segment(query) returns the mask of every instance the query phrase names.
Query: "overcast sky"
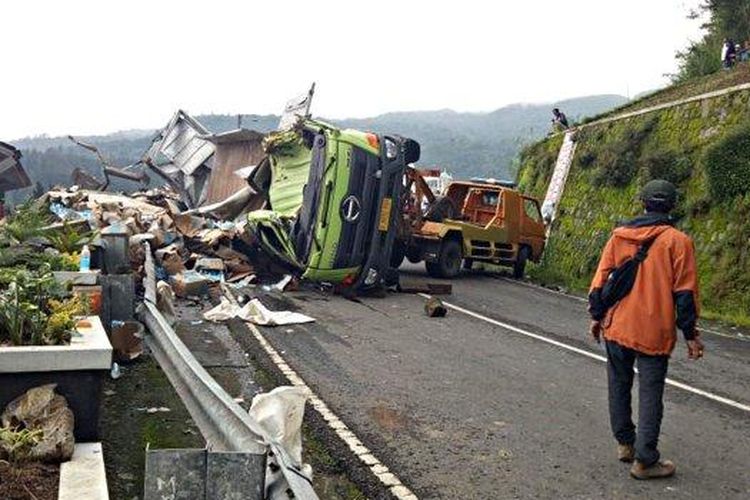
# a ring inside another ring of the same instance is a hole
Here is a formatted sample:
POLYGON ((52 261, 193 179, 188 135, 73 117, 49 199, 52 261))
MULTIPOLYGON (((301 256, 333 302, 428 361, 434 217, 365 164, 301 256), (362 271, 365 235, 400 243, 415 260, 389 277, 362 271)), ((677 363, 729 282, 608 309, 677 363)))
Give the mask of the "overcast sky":
POLYGON ((0 141, 41 134, 97 134, 126 129, 162 127, 178 107, 193 113, 278 113, 287 99, 304 91, 313 80, 318 84, 313 113, 331 118, 362 117, 392 111, 452 108, 461 111, 489 111, 514 102, 546 102, 583 95, 609 93, 631 95, 666 84, 663 74, 675 71, 674 52, 699 36, 699 22, 686 20, 686 14, 700 0, 635 0, 439 1, 219 1, 24 1, 9 2, 2 7, 0 109, 0 141))

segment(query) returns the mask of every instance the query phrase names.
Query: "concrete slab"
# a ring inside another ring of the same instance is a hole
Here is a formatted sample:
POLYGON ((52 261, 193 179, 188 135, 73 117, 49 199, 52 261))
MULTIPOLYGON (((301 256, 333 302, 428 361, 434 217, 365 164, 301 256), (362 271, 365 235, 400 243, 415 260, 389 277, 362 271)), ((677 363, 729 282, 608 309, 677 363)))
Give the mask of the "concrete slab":
POLYGON ((95 316, 85 318, 91 323, 91 328, 82 328, 78 330, 78 334, 74 335, 69 345, 51 346, 24 346, 0 347, 0 373, 45 372, 55 371, 110 370, 112 355, 112 347, 99 317, 95 316))
POLYGON ((78 500, 82 499, 93 500, 109 500, 105 469, 101 443, 82 443, 76 444, 72 459, 68 462, 61 464, 58 500, 78 500))
POLYGON ((99 283, 100 272, 97 270, 93 270, 88 272, 60 271, 53 272, 55 279, 60 283, 69 283, 73 285, 95 285, 99 283))

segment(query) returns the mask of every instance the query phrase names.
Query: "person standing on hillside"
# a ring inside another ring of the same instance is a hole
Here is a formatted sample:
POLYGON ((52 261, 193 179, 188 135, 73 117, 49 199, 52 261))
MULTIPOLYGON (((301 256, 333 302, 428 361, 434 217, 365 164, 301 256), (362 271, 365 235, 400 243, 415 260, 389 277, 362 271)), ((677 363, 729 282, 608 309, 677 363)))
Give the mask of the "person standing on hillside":
POLYGON ((734 42, 731 39, 725 38, 722 47, 721 58, 724 69, 728 69, 732 67, 735 61, 736 54, 736 50, 734 42))
POLYGON ((592 319, 590 333, 597 342, 604 336, 607 356, 609 411, 612 430, 618 445, 618 459, 624 462, 634 462, 629 473, 636 479, 670 477, 677 469, 670 460, 661 460, 657 447, 663 412, 663 394, 669 359, 676 342, 676 327, 680 328, 687 343, 688 357, 694 359, 702 358, 704 349, 696 327, 699 312, 697 276, 693 242, 690 237, 673 227, 669 214, 674 207, 677 193, 674 185, 664 180, 655 180, 646 184, 640 195, 646 212, 615 229, 604 249, 591 285, 589 297, 589 310, 592 319), (602 291, 613 271, 645 248, 645 257, 637 268, 633 285, 629 293, 608 310, 604 302, 602 291), (639 421, 637 429, 632 420, 631 395, 635 363, 639 373, 639 421))
POLYGON ((564 130, 569 128, 568 120, 565 114, 558 109, 560 108, 553 108, 553 117, 552 122, 554 127, 564 130))

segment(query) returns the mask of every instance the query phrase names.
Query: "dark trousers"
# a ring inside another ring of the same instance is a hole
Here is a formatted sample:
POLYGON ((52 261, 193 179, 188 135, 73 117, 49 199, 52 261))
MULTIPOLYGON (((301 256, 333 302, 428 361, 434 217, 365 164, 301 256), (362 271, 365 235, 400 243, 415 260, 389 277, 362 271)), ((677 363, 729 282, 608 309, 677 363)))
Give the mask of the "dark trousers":
POLYGON ((657 462, 660 456, 657 447, 663 413, 663 395, 669 357, 647 355, 612 342, 606 341, 608 375, 610 420, 613 433, 617 441, 621 444, 635 445, 636 459, 648 467, 657 462), (635 362, 639 373, 639 424, 637 430, 632 420, 631 391, 633 383, 635 362))

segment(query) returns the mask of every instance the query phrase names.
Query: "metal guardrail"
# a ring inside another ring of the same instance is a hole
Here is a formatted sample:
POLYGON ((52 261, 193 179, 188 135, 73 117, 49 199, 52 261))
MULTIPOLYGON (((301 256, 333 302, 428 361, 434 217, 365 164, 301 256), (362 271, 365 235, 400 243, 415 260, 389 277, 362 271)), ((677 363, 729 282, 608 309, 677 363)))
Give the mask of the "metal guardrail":
POLYGON ((145 279, 146 297, 138 314, 152 335, 149 343, 154 355, 212 449, 219 451, 232 451, 256 453, 264 465, 269 447, 296 499, 318 499, 309 479, 304 476, 285 449, 256 422, 213 378, 200 364, 177 335, 156 306, 156 286, 155 269, 149 243, 144 243, 146 252, 145 279))

